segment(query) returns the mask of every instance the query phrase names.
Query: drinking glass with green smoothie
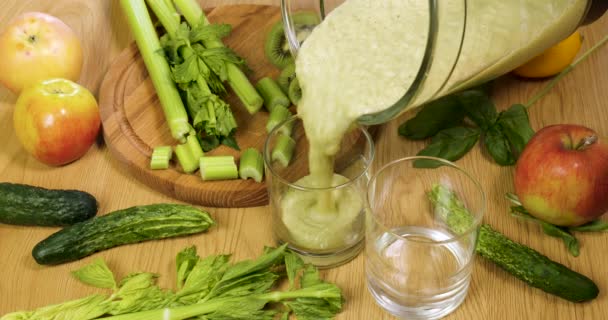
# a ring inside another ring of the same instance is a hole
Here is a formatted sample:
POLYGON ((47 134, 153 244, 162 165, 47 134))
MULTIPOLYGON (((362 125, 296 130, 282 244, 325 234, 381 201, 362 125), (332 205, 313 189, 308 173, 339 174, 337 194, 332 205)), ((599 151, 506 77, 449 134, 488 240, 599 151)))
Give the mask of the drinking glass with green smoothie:
MULTIPOLYGON (((276 144, 292 147, 293 143, 284 137, 279 140, 278 129, 268 137, 265 153, 268 182, 277 240, 290 243, 291 248, 317 266, 333 266, 347 261, 359 252, 363 235, 359 202, 361 190, 352 186, 365 183, 374 151, 362 151, 349 161, 339 157, 351 151, 345 149, 344 140, 349 136, 368 137, 364 126, 382 124, 439 97, 484 83, 510 71, 568 36, 605 2, 586 0, 509 1, 491 0, 357 0, 335 1, 282 0, 282 12, 285 43, 278 43, 273 54, 278 59, 293 59, 301 94, 294 125, 306 139, 305 146, 299 145, 292 164, 271 154, 276 144), (344 166, 358 158, 365 159, 363 166, 353 175, 344 174, 344 166), (296 162, 305 167, 301 176, 294 175, 293 166, 296 162), (283 169, 278 169, 281 162, 285 165, 283 169)), ((365 139, 353 150, 367 150, 373 143, 365 139)))

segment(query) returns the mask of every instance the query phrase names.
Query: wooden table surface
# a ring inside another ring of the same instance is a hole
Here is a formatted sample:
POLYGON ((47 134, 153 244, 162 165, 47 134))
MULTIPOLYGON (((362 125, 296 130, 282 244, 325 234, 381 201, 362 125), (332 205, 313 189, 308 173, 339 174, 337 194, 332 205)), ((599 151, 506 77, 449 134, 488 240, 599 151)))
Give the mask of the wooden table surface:
MULTIPOLYGON (((174 256, 183 247, 195 244, 201 255, 216 253, 233 253, 236 260, 258 256, 264 245, 272 245, 270 213, 267 207, 244 209, 227 209, 207 208, 219 225, 206 234, 114 248, 76 262, 50 267, 37 265, 30 254, 32 246, 58 229, 0 225, 0 315, 12 311, 30 309, 84 296, 96 291, 74 280, 68 272, 89 262, 95 257, 103 257, 119 277, 135 270, 161 273, 160 284, 166 287, 173 286, 174 256)), ((479 179, 487 192, 489 208, 484 220, 503 233, 592 278, 601 289, 597 300, 582 304, 574 304, 529 287, 482 259, 477 259, 469 295, 463 305, 447 319, 605 319, 608 313, 608 254, 608 234, 580 234, 581 254, 576 258, 569 255, 560 240, 542 235, 536 226, 527 225, 508 216, 508 204, 503 195, 512 190, 513 167, 498 167, 478 147, 458 163, 479 179)), ((0 181, 23 183, 51 188, 75 188, 93 193, 100 203, 99 214, 130 206, 175 201, 133 179, 111 155, 100 140, 82 159, 63 167, 49 167, 38 162, 24 151, 15 136, 12 120, 12 108, 17 96, 0 87, 0 181)), ((126 23, 116 0, 89 1, 81 0, 5 0, 0 3, 0 28, 4 27, 13 16, 26 11, 42 11, 57 16, 73 28, 82 40, 85 52, 85 64, 79 82, 97 94, 101 80, 111 62, 131 40, 126 23)), ((597 52, 559 83, 551 93, 531 108, 530 115, 534 129, 557 123, 583 124, 596 130, 602 135, 608 135, 608 46, 597 52)), ((367 291, 364 279, 364 256, 360 256, 342 267, 322 272, 325 278, 336 283, 344 290, 346 305, 338 319, 393 319, 376 305, 367 291)), ((385 125, 378 136, 376 166, 397 158, 415 154, 424 144, 403 140, 395 133, 401 118, 385 125)), ((525 81, 505 76, 495 88, 495 100, 500 109, 515 103, 527 101, 545 82, 539 81, 525 81)), ((608 15, 591 26, 582 28, 585 49, 602 38, 608 29, 608 15)), ((205 5, 245 3, 250 1, 208 0, 205 5)), ((278 0, 256 1, 256 3, 278 5, 278 0)))

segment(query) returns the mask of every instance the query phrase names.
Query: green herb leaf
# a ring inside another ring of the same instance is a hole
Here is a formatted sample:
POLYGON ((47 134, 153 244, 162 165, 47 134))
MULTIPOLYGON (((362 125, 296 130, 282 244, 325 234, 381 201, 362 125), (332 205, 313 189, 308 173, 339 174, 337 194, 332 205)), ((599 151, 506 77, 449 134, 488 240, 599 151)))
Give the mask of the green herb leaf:
POLYGON ((414 118, 410 119, 401 125, 398 130, 400 135, 412 140, 425 139, 431 137, 436 134, 441 130, 461 124, 465 114, 463 109, 457 96, 453 95, 449 95, 427 104, 420 109, 414 118))
POLYGON ((320 277, 320 275, 318 269, 313 266, 309 264, 305 266, 304 272, 300 280, 302 288, 306 288, 314 286, 323 282, 320 277))
POLYGON ((511 206, 511 214, 516 217, 538 224, 543 232, 548 235, 554 237, 562 239, 568 250, 573 256, 577 257, 580 253, 579 244, 576 238, 569 232, 565 229, 546 222, 535 217, 529 214, 527 210, 522 206, 511 206))
POLYGON ((116 288, 116 282, 113 274, 110 270, 105 263, 103 259, 99 258, 92 262, 92 263, 72 272, 72 275, 82 282, 91 286, 99 288, 107 288, 112 289, 116 288))
POLYGON ((192 29, 189 35, 190 39, 190 42, 194 43, 198 42, 209 41, 218 41, 227 36, 231 33, 232 29, 231 25, 227 24, 210 24, 200 23, 192 29))
POLYGON ((458 98, 468 117, 478 126, 485 131, 495 123, 498 117, 498 113, 494 104, 489 95, 480 90, 468 90, 458 94, 458 98))
MULTIPOLYGON (((429 156, 436 157, 452 161, 456 161, 466 154, 478 141, 480 134, 480 130, 477 128, 459 126, 442 130, 438 134, 434 136, 429 145, 418 153, 419 156, 429 156)), ((424 159, 415 161, 414 166, 418 168, 433 168, 438 167, 442 164, 440 162, 424 159)))
POLYGON ((600 220, 596 220, 591 222, 590 222, 580 226, 572 227, 569 228, 570 231, 587 232, 604 232, 608 231, 608 221, 600 220))
POLYGON ((283 260, 283 256, 288 244, 284 244, 283 246, 273 249, 266 253, 265 253, 255 260, 246 260, 229 267, 220 280, 206 297, 205 299, 209 299, 220 295, 230 288, 234 282, 247 275, 253 274, 257 272, 266 270, 283 260))
POLYGON ((547 223, 542 223, 541 226, 544 233, 553 237, 562 239, 568 250, 575 257, 579 256, 580 252, 579 248, 579 244, 576 238, 570 233, 566 229, 547 223))
POLYGON ((342 309, 342 297, 340 289, 335 285, 327 283, 321 283, 313 286, 295 291, 295 296, 302 296, 292 301, 286 302, 284 303, 295 313, 297 320, 311 320, 332 319, 342 309), (307 293, 314 293, 314 298, 307 293))
POLYGON ((497 123, 500 127, 503 133, 508 140, 512 148, 512 153, 517 159, 530 139, 534 136, 534 131, 531 127, 527 111, 523 105, 519 104, 515 104, 508 109, 502 112, 499 117, 497 123))
POLYGON ((226 255, 212 255, 202 259, 196 259, 198 260, 190 272, 186 280, 182 289, 177 292, 178 299, 184 304, 191 304, 197 302, 209 294, 210 291, 214 288, 230 265, 229 260, 230 256, 226 255))
POLYGON ((514 164, 516 160, 511 151, 511 148, 506 136, 501 130, 501 127, 497 125, 493 125, 487 129, 484 135, 484 144, 487 150, 492 157, 495 161, 497 163, 503 166, 512 165, 514 164))
POLYGON ((295 287, 296 278, 298 274, 304 267, 304 263, 298 255, 291 251, 287 251, 285 254, 285 261, 286 271, 288 278, 290 291, 295 287))
POLYGON ((20 319, 51 319, 74 320, 87 320, 99 318, 106 313, 106 305, 103 303, 107 297, 103 295, 96 294, 84 298, 70 301, 59 304, 52 305, 40 308, 32 312, 27 312, 25 317, 12 316, 15 314, 8 314, 3 316, 2 319, 20 319))
POLYGON ((177 288, 180 289, 183 287, 185 281, 188 277, 191 271, 194 267, 199 259, 196 250, 195 245, 190 247, 186 248, 179 252, 176 257, 177 283, 177 288))

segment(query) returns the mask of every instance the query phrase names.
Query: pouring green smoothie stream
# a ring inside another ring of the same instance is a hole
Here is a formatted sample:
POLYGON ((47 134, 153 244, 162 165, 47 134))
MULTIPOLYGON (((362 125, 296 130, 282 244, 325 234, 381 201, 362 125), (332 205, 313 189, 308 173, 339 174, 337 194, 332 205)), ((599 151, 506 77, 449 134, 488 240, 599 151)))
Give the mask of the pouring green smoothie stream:
MULTIPOLYGON (((309 174, 293 184, 309 188, 328 188, 346 183, 350 180, 334 172, 334 161, 344 135, 359 124, 379 124, 394 118, 403 112, 445 95, 486 82, 510 71, 571 34, 583 20, 588 9, 589 0, 514 1, 479 0, 457 1, 391 0, 387 1, 347 0, 327 14, 300 46, 299 42, 291 43, 297 52, 295 61, 297 77, 303 93, 296 112, 302 121, 309 144, 309 174)), ((282 223, 288 235, 282 240, 300 248, 313 251, 336 250, 356 243, 364 237, 362 228, 352 226, 362 219, 364 207, 363 192, 325 189, 316 192, 289 192, 280 201, 282 223)), ((290 9, 289 1, 283 1, 284 17, 290 9)), ((289 20, 286 26, 289 39, 289 20)))

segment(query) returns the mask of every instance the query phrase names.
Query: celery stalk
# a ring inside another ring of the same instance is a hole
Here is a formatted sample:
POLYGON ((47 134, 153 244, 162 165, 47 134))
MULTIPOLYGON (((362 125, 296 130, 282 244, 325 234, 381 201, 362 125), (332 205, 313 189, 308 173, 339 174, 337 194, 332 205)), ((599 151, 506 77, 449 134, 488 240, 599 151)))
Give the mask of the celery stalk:
POLYGON ((186 143, 175 146, 175 153, 177 157, 179 163, 185 173, 191 173, 195 171, 199 168, 199 159, 205 155, 196 136, 194 133, 187 136, 186 143))
POLYGON ((200 158, 200 171, 201 177, 204 181, 217 180, 225 180, 234 179, 238 178, 238 170, 233 156, 205 156, 200 158))
POLYGON ((176 20, 175 17, 176 12, 173 6, 168 6, 168 1, 164 0, 144 0, 147 4, 154 13, 161 23, 169 35, 173 34, 178 30, 179 26, 179 20, 176 20))
POLYGON ((166 169, 169 167, 169 163, 172 157, 173 152, 171 146, 160 146, 154 148, 151 157, 150 164, 150 168, 154 170, 162 169, 166 169))
POLYGON ((291 104, 289 99, 283 92, 278 85, 273 79, 268 77, 264 77, 258 81, 255 87, 263 98, 265 107, 271 114, 276 107, 281 107, 288 108, 291 104))
MULTIPOLYGON (((267 122, 266 129, 268 133, 277 126, 286 120, 292 115, 290 111, 286 108, 282 107, 275 107, 270 114, 267 122)), ((279 128, 279 132, 285 135, 289 136, 291 135, 294 123, 295 122, 291 121, 285 124, 279 128)))
POLYGON ((185 108, 171 75, 171 71, 169 67, 168 63, 162 55, 157 52, 162 51, 157 34, 147 10, 144 0, 120 0, 121 6, 134 37, 158 96, 173 138, 181 143, 185 142, 187 135, 192 128, 188 122, 188 117, 185 108))
POLYGON ((264 173, 264 166, 263 159, 261 153, 257 149, 253 148, 247 148, 241 155, 239 166, 239 174, 242 179, 246 180, 250 178, 254 179, 258 183, 262 181, 264 173))
POLYGON ((272 161, 278 161, 283 167, 287 167, 293 156, 296 144, 295 140, 289 136, 281 134, 279 134, 276 139, 277 139, 275 146, 272 151, 271 156, 272 161))
MULTIPOLYGON (((244 105, 250 114, 256 113, 263 106, 263 100, 262 98, 255 89, 247 77, 239 67, 231 63, 227 63, 227 71, 228 83, 244 105)), ((185 18, 188 23, 193 27, 197 26, 201 22, 205 24, 210 24, 200 6, 196 0, 174 0, 174 2, 185 18)), ((202 43, 208 48, 212 48, 223 47, 224 45, 221 41, 213 40, 205 41, 202 43)))

